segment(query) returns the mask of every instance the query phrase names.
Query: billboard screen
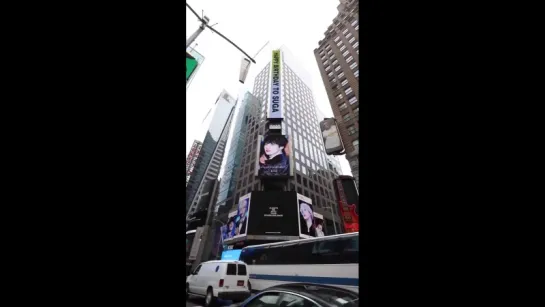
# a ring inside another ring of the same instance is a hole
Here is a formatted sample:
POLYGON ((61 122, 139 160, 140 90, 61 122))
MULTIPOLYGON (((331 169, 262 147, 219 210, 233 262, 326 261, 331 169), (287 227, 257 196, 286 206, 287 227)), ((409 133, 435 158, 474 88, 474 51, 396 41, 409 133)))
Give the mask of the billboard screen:
POLYGON ((239 250, 229 250, 223 251, 222 255, 221 256, 221 260, 238 260, 240 259, 241 249, 237 249, 239 250))
POLYGON ((282 101, 281 74, 281 50, 272 50, 271 73, 271 86, 269 110, 269 114, 268 118, 272 118, 277 119, 282 118, 282 114, 281 105, 282 101))
POLYGON ((237 211, 233 211, 228 214, 228 220, 226 225, 224 225, 220 228, 221 230, 222 242, 229 239, 233 238, 236 235, 235 218, 237 215, 237 211))
POLYGON ((359 216, 358 212, 359 196, 355 182, 353 178, 349 176, 341 176, 334 180, 334 186, 340 208, 340 212, 341 218, 344 224, 345 232, 359 232, 359 216))
POLYGON ((238 207, 236 211, 229 213, 228 218, 227 228, 225 230, 227 237, 227 239, 243 237, 247 235, 248 226, 249 222, 249 216, 251 200, 252 193, 249 193, 239 198, 238 207))
POLYGON ((295 238, 299 237, 299 226, 295 191, 254 191, 252 194, 252 206, 248 231, 248 235, 279 237, 290 236, 295 238))
POLYGON ((255 175, 264 178, 268 177, 271 178, 285 178, 293 176, 293 157, 291 148, 293 144, 289 141, 289 137, 285 135, 278 135, 272 134, 264 137, 260 135, 258 138, 258 147, 255 170, 255 175))
POLYGON ((324 219, 323 215, 318 213, 314 212, 314 223, 316 235, 316 237, 322 237, 326 235, 325 230, 324 219))
POLYGON ((341 138, 336 122, 334 118, 327 118, 320 122, 320 127, 322 134, 325 150, 328 155, 339 154, 344 151, 344 147, 341 138))
POLYGON ((301 194, 297 194, 297 206, 299 214, 299 237, 305 238, 316 237, 316 231, 314 219, 314 214, 313 207, 311 199, 301 194))

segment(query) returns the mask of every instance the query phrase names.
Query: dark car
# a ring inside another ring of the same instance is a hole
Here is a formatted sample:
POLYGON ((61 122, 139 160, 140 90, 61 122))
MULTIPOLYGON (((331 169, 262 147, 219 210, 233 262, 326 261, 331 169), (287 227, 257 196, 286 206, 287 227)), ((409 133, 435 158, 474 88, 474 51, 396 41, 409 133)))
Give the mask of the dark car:
POLYGON ((288 284, 275 286, 264 290, 240 303, 231 305, 230 307, 272 307, 274 306, 289 307, 354 307, 359 306, 359 294, 348 290, 336 287, 309 283, 292 283, 288 284))

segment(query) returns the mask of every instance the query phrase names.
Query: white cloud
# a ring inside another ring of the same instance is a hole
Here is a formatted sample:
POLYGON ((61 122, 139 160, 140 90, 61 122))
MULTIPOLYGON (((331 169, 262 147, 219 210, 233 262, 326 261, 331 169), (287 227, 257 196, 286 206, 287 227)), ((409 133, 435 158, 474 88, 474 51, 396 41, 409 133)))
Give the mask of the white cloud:
MULTIPOLYGON (((192 46, 205 57, 204 62, 187 90, 186 122, 187 132, 186 155, 195 139, 202 140, 207 128, 202 126, 203 119, 212 106, 223 89, 240 98, 247 89, 251 92, 254 78, 257 74, 270 60, 270 50, 285 44, 299 61, 300 65, 310 74, 314 96, 319 109, 327 116, 333 115, 313 52, 318 46, 319 40, 323 39, 325 31, 337 14, 338 0, 239 0, 235 1, 213 0, 188 1, 191 7, 199 14, 204 10, 204 15, 209 17, 211 25, 218 23, 215 28, 245 51, 252 56, 269 40, 269 44, 255 59, 258 64, 252 64, 245 86, 238 82, 240 64, 243 54, 218 35, 207 29, 203 31, 192 46)), ((190 10, 186 8, 186 40, 199 28, 199 22, 190 10)), ((348 163, 343 155, 340 159, 344 174, 351 174, 348 163)))

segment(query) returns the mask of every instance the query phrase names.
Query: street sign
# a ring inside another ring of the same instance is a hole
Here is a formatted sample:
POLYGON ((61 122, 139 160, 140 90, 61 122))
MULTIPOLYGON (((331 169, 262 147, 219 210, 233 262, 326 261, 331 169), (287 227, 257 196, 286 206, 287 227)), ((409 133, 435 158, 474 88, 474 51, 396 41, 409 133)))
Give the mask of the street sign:
POLYGON ((186 82, 188 81, 195 70, 197 68, 198 64, 197 60, 191 55, 187 52, 186 53, 186 82))

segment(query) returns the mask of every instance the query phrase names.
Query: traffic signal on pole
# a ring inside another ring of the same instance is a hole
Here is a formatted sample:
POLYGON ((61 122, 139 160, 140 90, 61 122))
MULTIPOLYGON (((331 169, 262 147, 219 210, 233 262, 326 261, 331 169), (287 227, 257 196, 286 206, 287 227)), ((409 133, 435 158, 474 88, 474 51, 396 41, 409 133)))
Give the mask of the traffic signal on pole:
POLYGON ((198 65, 198 63, 196 59, 187 52, 186 53, 186 83, 190 78, 191 76, 194 72, 198 65))

